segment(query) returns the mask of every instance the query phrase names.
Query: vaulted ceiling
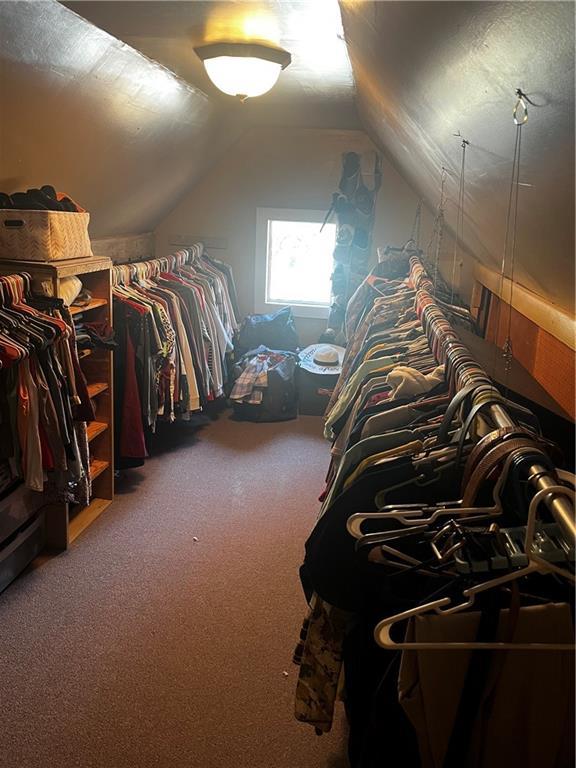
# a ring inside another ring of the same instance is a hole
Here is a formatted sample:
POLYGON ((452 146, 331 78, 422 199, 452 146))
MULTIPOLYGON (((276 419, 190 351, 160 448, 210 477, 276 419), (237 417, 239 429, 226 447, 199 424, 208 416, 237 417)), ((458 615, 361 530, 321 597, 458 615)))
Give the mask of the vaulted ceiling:
POLYGON ((574 2, 373 2, 361 0, 299 0, 107 2, 0 1, 0 85, 3 108, 0 126, 0 189, 8 191, 51 181, 90 205, 96 236, 150 231, 249 125, 274 124, 353 129, 361 124, 432 210, 438 202, 441 168, 447 168, 447 221, 455 226, 462 138, 468 139, 463 237, 470 254, 499 270, 504 239, 515 129, 511 117, 517 87, 523 88, 535 103, 523 132, 515 277, 528 287, 565 307, 572 307, 574 276, 574 2), (270 94, 243 104, 216 91, 192 49, 196 43, 223 38, 268 40, 291 51, 293 61, 270 94))
POLYGON ((50 183, 76 197, 91 213, 94 223, 93 236, 148 232, 237 135, 237 128, 222 124, 219 108, 202 91, 174 77, 172 73, 56 2, 32 2, 0 2, 0 85, 2 105, 0 127, 0 189, 7 192, 50 183))
POLYGON ((156 3, 145 0, 115 0, 111 2, 80 0, 76 2, 65 2, 67 6, 99 27, 169 68, 186 81, 200 88, 213 101, 248 123, 300 124, 309 127, 359 127, 354 104, 354 81, 343 34, 340 11, 337 0, 254 0, 244 1, 162 0, 156 3), (193 51, 193 46, 216 40, 257 41, 281 46, 292 54, 292 63, 269 94, 241 105, 218 91, 209 80, 199 59, 193 51))
POLYGON ((522 129, 520 181, 514 277, 530 289, 565 307, 573 307, 574 271, 574 2, 368 2, 364 0, 341 0, 343 22, 357 88, 358 106, 363 126, 425 200, 434 207, 439 200, 441 168, 447 168, 447 221, 455 227, 463 137, 469 142, 466 153, 463 239, 475 257, 499 271, 502 259, 516 130, 512 117, 516 88, 521 88, 537 106, 528 105, 530 119, 522 129))
POLYGON ((292 2, 82 2, 65 5, 53 0, 0 0, 0 190, 9 192, 49 182, 77 197, 91 211, 93 237, 150 231, 249 126, 269 123, 310 127, 358 127, 351 67, 343 38, 338 0, 296 0, 292 2), (223 34, 240 38, 249 36, 283 45, 293 53, 293 63, 271 93, 244 104, 219 92, 209 81, 192 45, 223 34))

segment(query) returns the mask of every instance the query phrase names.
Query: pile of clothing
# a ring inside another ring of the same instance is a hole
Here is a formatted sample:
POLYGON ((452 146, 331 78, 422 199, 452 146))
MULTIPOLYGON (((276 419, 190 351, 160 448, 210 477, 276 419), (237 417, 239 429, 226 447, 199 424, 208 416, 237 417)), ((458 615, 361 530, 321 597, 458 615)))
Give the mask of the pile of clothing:
POLYGON ((85 212, 85 210, 73 201, 69 196, 64 193, 57 192, 53 186, 49 185, 45 185, 40 188, 35 188, 29 189, 25 192, 17 192, 10 194, 0 192, 0 209, 35 210, 67 211, 68 212, 85 212))
POLYGON ((233 370, 234 385, 230 393, 230 398, 236 419, 259 422, 278 421, 293 419, 297 416, 297 392, 295 376, 297 361, 298 337, 290 307, 284 307, 272 313, 248 315, 244 320, 234 340, 235 364, 233 370))
POLYGON ((297 417, 297 399, 294 375, 297 363, 297 356, 294 352, 273 350, 262 345, 243 356, 236 365, 237 377, 230 396, 236 418, 258 422, 290 420, 297 417))
POLYGON ((92 349, 98 348, 112 350, 116 349, 117 345, 114 339, 114 330, 106 321, 96 321, 90 322, 86 321, 76 320, 75 323, 77 346, 79 350, 92 349))

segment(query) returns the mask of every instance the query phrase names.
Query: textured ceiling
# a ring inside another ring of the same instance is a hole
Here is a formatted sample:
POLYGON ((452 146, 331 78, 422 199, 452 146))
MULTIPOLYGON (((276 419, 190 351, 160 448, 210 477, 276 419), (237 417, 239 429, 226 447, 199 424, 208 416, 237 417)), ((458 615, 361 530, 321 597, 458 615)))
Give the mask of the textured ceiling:
POLYGON ((0 190, 8 192, 49 183, 73 196, 91 212, 91 235, 99 237, 150 231, 250 125, 269 122, 310 127, 353 127, 359 125, 354 105, 352 74, 342 33, 337 0, 282 3, 108 2, 73 4, 79 14, 55 0, 6 1, 0 0, 0 190), (271 93, 243 104, 218 92, 208 80, 192 48, 193 43, 221 34, 231 35, 234 28, 236 36, 251 34, 284 45, 293 55, 293 63, 271 93))
POLYGON ((44 0, 40 2, 0 2, 0 86, 2 105, 0 124, 0 189, 8 192, 48 183, 71 195, 92 212, 91 233, 96 236, 136 233, 150 230, 172 208, 190 186, 240 133, 240 129, 222 120, 222 109, 200 91, 177 79, 173 74, 79 17, 60 4, 44 0))
POLYGON ((529 108, 529 118, 522 135, 518 229, 515 276, 527 287, 568 309, 573 306, 574 276, 574 3, 545 2, 368 2, 364 0, 342 0, 342 18, 358 92, 358 108, 365 128, 432 208, 439 199, 441 167, 449 168, 447 219, 455 227, 461 152, 459 133, 470 142, 467 152, 464 239, 476 258, 499 270, 502 256, 515 133, 512 117, 516 87, 521 87, 538 106, 529 108))
POLYGON ((343 128, 358 127, 357 106, 363 126, 432 209, 438 200, 441 167, 449 169, 447 219, 454 228, 460 155, 459 131, 470 143, 467 154, 464 239, 471 254, 498 270, 503 248, 515 128, 511 118, 515 89, 520 86, 537 102, 523 131, 520 200, 515 278, 529 288, 568 309, 573 306, 574 264, 574 3, 541 2, 377 2, 341 0, 342 20, 336 0, 276 0, 245 2, 73 2, 66 7, 53 0, 0 2, 0 87, 3 107, 0 122, 0 189, 8 191, 49 182, 74 195, 92 211, 94 236, 150 231, 248 125, 272 124, 343 128), (224 37, 235 39, 254 38, 279 44, 292 53, 293 62, 270 93, 242 104, 212 87, 191 47, 197 43, 224 37))
POLYGON ((91 22, 167 67, 188 82, 202 89, 214 103, 231 110, 235 119, 241 119, 250 124, 274 123, 317 127, 358 128, 358 119, 354 104, 354 83, 341 23, 341 16, 337 0, 253 0, 247 2, 206 2, 195 0, 162 0, 155 2, 135 0, 95 1, 66 2, 66 5, 91 22), (292 63, 281 75, 275 88, 263 97, 238 105, 233 98, 222 94, 211 83, 193 49, 194 45, 217 40, 241 41, 246 39, 278 45, 292 53, 292 63))

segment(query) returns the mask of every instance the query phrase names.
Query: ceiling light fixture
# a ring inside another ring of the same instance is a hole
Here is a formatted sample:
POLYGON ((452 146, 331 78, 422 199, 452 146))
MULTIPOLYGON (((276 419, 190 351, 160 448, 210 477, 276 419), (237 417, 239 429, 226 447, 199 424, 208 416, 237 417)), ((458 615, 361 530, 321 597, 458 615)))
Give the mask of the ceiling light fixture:
POLYGON ((279 48, 255 43, 236 43, 220 42, 196 47, 195 52, 203 62, 209 78, 218 89, 227 94, 238 97, 243 101, 250 97, 260 96, 269 91, 277 81, 281 70, 285 69, 291 62, 291 54, 279 48))

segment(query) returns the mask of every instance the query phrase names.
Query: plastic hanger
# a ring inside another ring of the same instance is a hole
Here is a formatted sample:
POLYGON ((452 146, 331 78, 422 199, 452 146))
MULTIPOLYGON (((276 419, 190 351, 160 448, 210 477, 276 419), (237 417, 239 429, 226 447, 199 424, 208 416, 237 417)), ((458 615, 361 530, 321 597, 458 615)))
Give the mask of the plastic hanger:
MULTIPOLYGON (((499 516, 502 511, 500 496, 503 485, 508 476, 509 470, 514 458, 528 451, 528 448, 519 448, 508 456, 493 490, 493 496, 494 504, 489 507, 462 507, 462 500, 450 501, 432 506, 424 506, 420 504, 398 505, 390 505, 375 512, 357 513, 350 516, 347 521, 347 530, 353 537, 358 539, 363 536, 362 525, 367 521, 395 519, 403 525, 416 526, 429 526, 442 517, 459 517, 471 519, 471 515, 482 515, 484 519, 499 516)), ((446 463, 443 467, 439 467, 437 471, 454 466, 452 463, 446 463)))
MULTIPOLYGON (((441 506, 427 507, 413 504, 399 505, 392 505, 383 511, 372 513, 358 513, 350 517, 347 523, 347 529, 357 539, 356 550, 358 551, 366 547, 374 548, 380 546, 402 561, 404 553, 390 548, 389 542, 416 536, 422 536, 423 532, 435 522, 443 517, 453 518, 462 518, 467 524, 485 521, 498 516, 502 513, 501 496, 502 489, 508 477, 509 469, 515 458, 527 449, 520 448, 508 457, 493 491, 494 506, 490 507, 463 508, 458 506, 461 502, 447 502, 441 506), (361 527, 364 522, 377 519, 394 519, 408 527, 381 532, 362 534, 361 527), (423 517, 423 513, 431 511, 432 515, 423 517)), ((435 547, 435 540, 447 526, 443 527, 431 541, 433 551, 437 556, 439 551, 435 547)), ((439 558, 439 563, 455 552, 449 551, 439 558)), ((401 568, 402 564, 381 560, 386 564, 401 568)), ((416 564, 421 561, 413 560, 412 565, 416 564)))
POLYGON ((387 544, 380 543, 378 548, 376 558, 371 555, 377 550, 368 543, 366 545, 362 540, 357 542, 356 551, 359 553, 366 549, 368 550, 367 559, 378 565, 391 566, 395 572, 417 569, 419 574, 435 577, 437 577, 441 574, 457 575, 454 571, 450 571, 445 568, 441 571, 437 570, 432 571, 420 560, 396 549, 387 544))
MULTIPOLYGON (((388 486, 383 490, 378 492, 375 497, 375 503, 379 509, 383 509, 386 505, 385 501, 387 494, 396 489, 402 487, 408 483, 424 487, 437 483, 444 472, 454 469, 455 465, 456 450, 450 449, 437 449, 434 445, 413 457, 413 464, 416 471, 422 465, 426 465, 430 464, 430 459, 435 458, 438 462, 431 468, 427 467, 427 472, 422 472, 412 479, 404 482, 388 486)), ((423 506, 419 503, 418 507, 423 506)))
POLYGON ((394 642, 391 637, 391 629, 399 622, 432 612, 442 615, 458 613, 473 606, 476 596, 493 588, 502 586, 534 573, 559 575, 573 583, 575 579, 573 574, 543 559, 534 553, 533 546, 537 507, 544 498, 552 492, 567 496, 574 502, 574 491, 557 484, 537 492, 531 500, 528 517, 525 545, 525 550, 530 562, 526 567, 492 580, 475 585, 463 591, 466 601, 454 606, 448 597, 433 601, 387 618, 379 622, 374 631, 374 637, 379 646, 387 649, 428 650, 566 650, 574 651, 574 644, 558 643, 519 643, 497 642, 488 643, 468 642, 448 642, 444 643, 422 642, 394 642))
MULTIPOLYGON (((382 542, 393 540, 414 533, 419 532, 443 517, 462 518, 466 523, 477 522, 499 516, 502 512, 501 494, 512 464, 518 457, 533 452, 529 447, 520 447, 510 453, 505 462, 492 492, 494 503, 492 507, 462 507, 462 500, 445 502, 432 506, 424 506, 417 504, 389 505, 376 512, 356 513, 347 518, 347 531, 362 544, 370 543, 374 546, 382 542), (363 534, 361 528, 366 521, 394 519, 408 528, 363 534)), ((568 474, 558 471, 558 475, 568 474)))

